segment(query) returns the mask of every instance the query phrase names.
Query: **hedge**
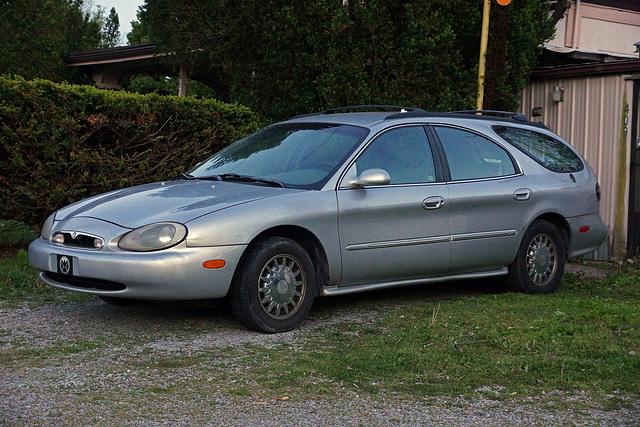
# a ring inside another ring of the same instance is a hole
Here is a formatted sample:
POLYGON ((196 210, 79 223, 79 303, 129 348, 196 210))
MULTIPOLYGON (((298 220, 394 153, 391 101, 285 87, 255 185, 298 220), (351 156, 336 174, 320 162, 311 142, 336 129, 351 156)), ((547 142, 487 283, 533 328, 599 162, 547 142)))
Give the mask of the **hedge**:
POLYGON ((257 129, 257 118, 248 108, 207 99, 139 94, 101 90, 92 87, 53 83, 45 80, 30 81, 0 76, 0 218, 8 218, 39 226, 49 213, 65 205, 90 196, 119 188, 150 182, 171 179, 231 142, 257 129))

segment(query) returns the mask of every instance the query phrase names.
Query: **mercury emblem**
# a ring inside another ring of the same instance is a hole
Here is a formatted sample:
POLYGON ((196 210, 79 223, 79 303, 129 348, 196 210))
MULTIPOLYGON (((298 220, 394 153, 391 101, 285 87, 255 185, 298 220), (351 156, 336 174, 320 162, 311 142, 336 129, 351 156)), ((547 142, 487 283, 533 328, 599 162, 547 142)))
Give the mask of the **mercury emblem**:
POLYGON ((69 274, 70 272, 71 267, 71 263, 68 257, 64 256, 62 256, 59 260, 59 268, 61 273, 65 274, 69 274))

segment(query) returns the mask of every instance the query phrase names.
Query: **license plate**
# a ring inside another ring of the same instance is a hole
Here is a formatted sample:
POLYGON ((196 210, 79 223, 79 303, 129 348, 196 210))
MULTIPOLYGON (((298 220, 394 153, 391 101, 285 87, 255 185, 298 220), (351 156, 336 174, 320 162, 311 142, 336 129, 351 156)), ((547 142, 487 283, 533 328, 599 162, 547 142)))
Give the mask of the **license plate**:
POLYGON ((61 274, 68 275, 73 275, 73 259, 71 256, 59 255, 57 257, 57 272, 61 274))

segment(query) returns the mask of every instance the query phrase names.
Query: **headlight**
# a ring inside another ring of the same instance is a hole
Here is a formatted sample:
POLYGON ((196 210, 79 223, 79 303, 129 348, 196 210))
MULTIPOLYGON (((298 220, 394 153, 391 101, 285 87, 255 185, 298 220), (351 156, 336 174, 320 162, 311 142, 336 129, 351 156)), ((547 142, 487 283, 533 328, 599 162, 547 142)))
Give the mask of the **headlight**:
POLYGON ((124 250, 142 252, 159 250, 168 248, 177 244, 184 240, 188 231, 182 224, 166 222, 164 223, 157 223, 144 226, 129 232, 122 237, 117 245, 124 250))
POLYGON ((48 240, 48 239, 50 235, 54 224, 55 218, 55 212, 49 216, 45 221, 42 227, 41 236, 44 240, 48 240))

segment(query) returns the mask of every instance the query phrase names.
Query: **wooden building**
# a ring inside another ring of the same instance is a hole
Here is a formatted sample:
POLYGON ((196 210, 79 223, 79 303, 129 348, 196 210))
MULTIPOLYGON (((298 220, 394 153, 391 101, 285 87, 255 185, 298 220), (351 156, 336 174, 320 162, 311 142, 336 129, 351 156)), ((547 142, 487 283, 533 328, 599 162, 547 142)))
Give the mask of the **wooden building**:
POLYGON ((640 46, 640 1, 575 0, 568 3, 569 8, 557 25, 556 37, 545 45, 539 68, 535 69, 523 93, 520 111, 533 120, 542 121, 553 131, 565 139, 584 155, 598 176, 602 190, 601 214, 609 229, 608 241, 593 255, 597 259, 610 259, 623 260, 640 256, 640 62, 637 51, 640 46))

